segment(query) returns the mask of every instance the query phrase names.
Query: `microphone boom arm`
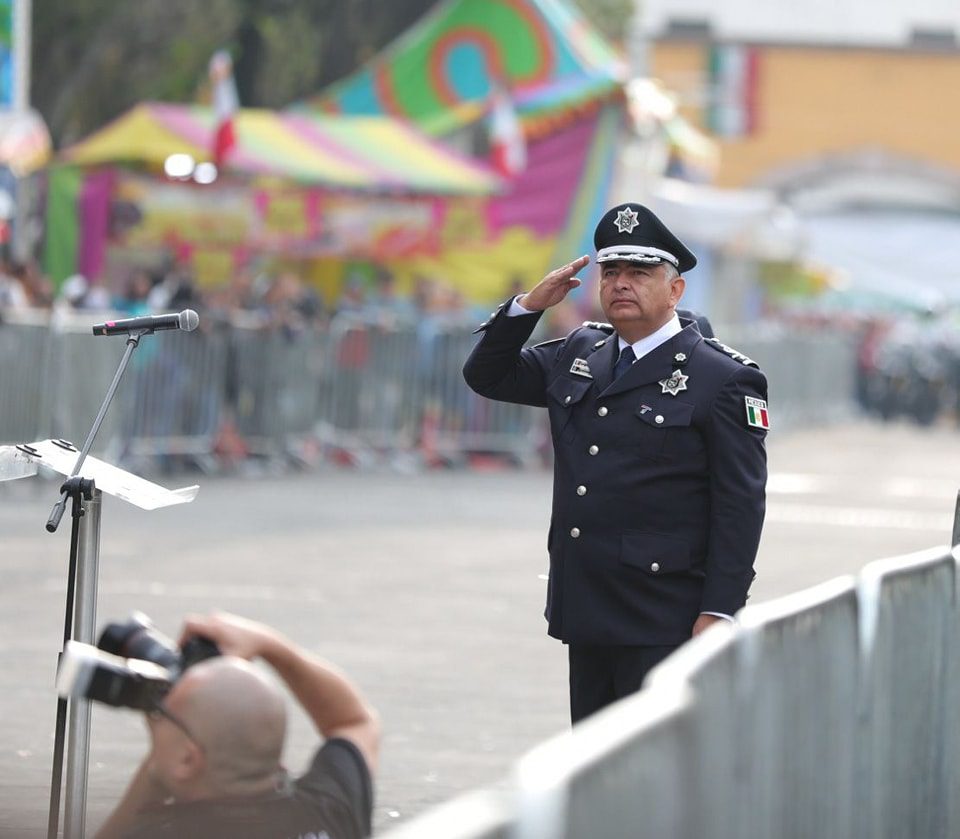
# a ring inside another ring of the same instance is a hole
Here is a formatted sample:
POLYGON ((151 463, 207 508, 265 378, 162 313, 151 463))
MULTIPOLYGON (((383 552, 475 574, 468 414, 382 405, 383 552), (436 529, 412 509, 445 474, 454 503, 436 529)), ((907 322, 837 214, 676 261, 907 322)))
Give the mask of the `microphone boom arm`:
MULTIPOLYGON (((105 417, 108 408, 113 399, 122 376, 133 352, 139 344, 140 339, 143 335, 152 333, 152 329, 144 329, 131 332, 127 338, 125 351, 111 384, 71 472, 66 482, 78 475, 105 417)), ((51 533, 56 532, 64 513, 68 497, 67 482, 61 488, 61 496, 54 505, 46 525, 46 530, 51 533)))

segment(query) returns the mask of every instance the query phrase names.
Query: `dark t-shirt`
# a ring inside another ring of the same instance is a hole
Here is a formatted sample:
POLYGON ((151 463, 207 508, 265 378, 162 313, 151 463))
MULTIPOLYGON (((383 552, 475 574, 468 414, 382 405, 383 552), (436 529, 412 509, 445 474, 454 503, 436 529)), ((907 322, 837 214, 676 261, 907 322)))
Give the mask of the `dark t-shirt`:
POLYGON ((263 839, 360 839, 371 834, 372 798, 372 780, 364 758, 353 742, 336 737, 326 742, 317 752, 308 771, 285 789, 268 795, 242 799, 216 799, 170 804, 145 810, 125 835, 125 839, 263 839))

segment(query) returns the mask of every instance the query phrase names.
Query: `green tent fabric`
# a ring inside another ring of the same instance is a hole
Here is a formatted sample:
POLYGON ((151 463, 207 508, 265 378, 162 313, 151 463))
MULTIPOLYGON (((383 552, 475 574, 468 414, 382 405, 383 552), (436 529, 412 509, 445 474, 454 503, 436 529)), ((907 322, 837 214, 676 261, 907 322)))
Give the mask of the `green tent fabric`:
POLYGON ((79 235, 79 222, 77 210, 77 203, 84 177, 81 169, 69 166, 60 166, 49 169, 46 226, 47 233, 44 246, 43 265, 45 273, 58 285, 77 270, 79 235))
POLYGON ((623 60, 613 47, 591 26, 574 6, 564 0, 446 0, 352 76, 334 85, 304 105, 336 113, 357 114, 385 114, 408 119, 426 130, 444 132, 453 128, 451 120, 469 122, 478 115, 469 105, 487 102, 497 85, 509 89, 521 114, 539 118, 545 112, 597 98, 618 89, 625 75, 623 60))

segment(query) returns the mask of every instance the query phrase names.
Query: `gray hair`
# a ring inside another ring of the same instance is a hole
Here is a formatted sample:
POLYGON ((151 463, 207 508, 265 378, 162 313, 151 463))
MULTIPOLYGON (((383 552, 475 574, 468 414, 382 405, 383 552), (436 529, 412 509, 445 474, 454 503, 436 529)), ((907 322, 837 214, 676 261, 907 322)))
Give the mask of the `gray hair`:
POLYGON ((678 269, 670 262, 665 261, 661 263, 664 269, 664 277, 667 282, 671 282, 672 281, 680 276, 678 269))

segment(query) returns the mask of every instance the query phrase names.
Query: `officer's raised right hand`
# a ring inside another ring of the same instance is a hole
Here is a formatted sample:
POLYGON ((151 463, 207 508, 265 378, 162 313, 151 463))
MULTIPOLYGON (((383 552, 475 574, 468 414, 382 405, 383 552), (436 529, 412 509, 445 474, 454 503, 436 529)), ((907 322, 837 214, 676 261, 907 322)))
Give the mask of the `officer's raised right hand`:
POLYGON ((531 291, 518 298, 517 302, 526 309, 533 311, 542 311, 555 305, 564 299, 569 292, 581 284, 581 280, 575 277, 576 273, 589 263, 589 256, 583 255, 577 259, 547 274, 531 291))

